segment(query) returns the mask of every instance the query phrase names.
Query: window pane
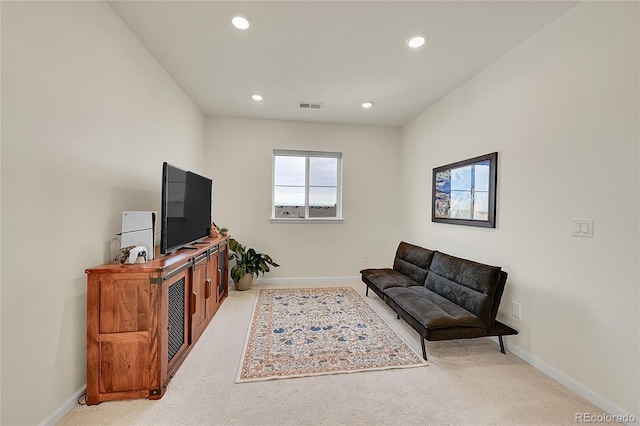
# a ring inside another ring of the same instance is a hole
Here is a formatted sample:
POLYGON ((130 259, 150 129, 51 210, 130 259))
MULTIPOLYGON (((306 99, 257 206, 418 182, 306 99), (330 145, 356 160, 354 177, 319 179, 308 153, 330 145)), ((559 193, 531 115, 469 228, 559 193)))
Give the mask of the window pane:
POLYGON ((305 157, 281 156, 275 156, 275 162, 274 181, 275 185, 290 185, 305 186, 305 157))
POLYGON ((309 187, 309 202, 310 206, 332 206, 336 205, 337 201, 337 187, 309 187))
POLYGON ((489 191, 489 161, 479 163, 475 165, 475 191, 489 191))
POLYGON ((488 192, 476 192, 474 195, 474 214, 473 219, 478 220, 489 220, 488 212, 489 208, 489 201, 488 192))
POLYGON ((450 218, 465 219, 471 219, 471 195, 470 191, 451 191, 451 205, 449 215, 450 218))
POLYGON ((449 218, 450 212, 450 202, 451 194, 443 192, 436 191, 435 216, 439 218, 449 218))
POLYGON ((442 193, 449 194, 451 190, 451 171, 444 171, 436 173, 436 191, 442 193))
POLYGON ((467 166, 451 170, 451 190, 471 190, 471 166, 467 166))
POLYGON ((337 201, 337 187, 309 187, 309 217, 336 217, 337 213, 336 207, 337 201))
POLYGON ((275 218, 305 218, 305 187, 274 187, 275 218))
POLYGON ((337 182, 338 158, 328 158, 310 157, 309 174, 309 186, 337 186, 337 182))
POLYGON ((302 205, 303 207, 305 203, 305 191, 304 187, 275 187, 275 196, 274 201, 276 205, 298 206, 302 205))

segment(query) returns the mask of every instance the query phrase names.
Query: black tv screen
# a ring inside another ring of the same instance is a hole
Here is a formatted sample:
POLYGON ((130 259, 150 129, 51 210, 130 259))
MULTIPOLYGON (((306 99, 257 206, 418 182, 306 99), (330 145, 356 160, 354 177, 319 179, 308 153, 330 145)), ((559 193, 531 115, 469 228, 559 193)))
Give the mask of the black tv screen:
POLYGON ((165 162, 163 166, 162 196, 161 253, 165 254, 176 250, 209 235, 209 230, 212 223, 211 214, 212 188, 212 180, 192 172, 186 171, 165 162))

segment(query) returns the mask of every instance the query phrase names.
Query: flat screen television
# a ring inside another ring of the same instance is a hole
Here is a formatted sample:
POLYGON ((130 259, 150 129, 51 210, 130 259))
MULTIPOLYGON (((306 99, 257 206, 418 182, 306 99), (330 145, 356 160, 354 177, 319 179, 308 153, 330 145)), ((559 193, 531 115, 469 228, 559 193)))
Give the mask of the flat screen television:
POLYGON ((212 220, 211 212, 212 192, 212 180, 192 172, 183 170, 165 162, 163 163, 162 182, 161 248, 161 254, 167 254, 192 243, 200 239, 208 236, 212 220))

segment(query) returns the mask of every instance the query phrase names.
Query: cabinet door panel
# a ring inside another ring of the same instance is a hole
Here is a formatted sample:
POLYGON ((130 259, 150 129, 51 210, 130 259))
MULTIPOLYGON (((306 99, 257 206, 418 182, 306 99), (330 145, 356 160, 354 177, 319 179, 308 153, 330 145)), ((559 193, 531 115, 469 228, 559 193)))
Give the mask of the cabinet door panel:
POLYGON ((218 284, 219 288, 218 293, 218 302, 221 303, 228 294, 228 245, 226 242, 220 246, 218 259, 219 261, 218 267, 219 271, 219 279, 218 284))
POLYGON ((205 296, 206 288, 206 261, 202 261, 193 267, 192 292, 190 305, 192 317, 191 318, 191 342, 193 343, 198 338, 202 331, 201 327, 205 324, 206 316, 206 300, 205 296))
POLYGON ((149 388, 149 341, 147 332, 136 332, 134 333, 123 333, 106 335, 101 338, 100 347, 100 393, 109 393, 141 390, 149 388))
POLYGON ((185 270, 184 272, 170 279, 165 285, 165 291, 163 291, 162 305, 160 319, 160 343, 161 367, 160 382, 153 388, 159 388, 174 370, 188 347, 189 337, 190 308, 191 290, 191 270, 185 270))
POLYGON ((218 254, 216 251, 210 258, 207 267, 207 283, 209 290, 209 296, 207 299, 207 315, 209 321, 215 313, 218 307, 218 260, 218 254))
POLYGON ((122 274, 104 274, 100 280, 100 324, 99 333, 115 333, 141 331, 147 331, 149 327, 149 278, 147 274, 127 274, 125 279, 122 274))

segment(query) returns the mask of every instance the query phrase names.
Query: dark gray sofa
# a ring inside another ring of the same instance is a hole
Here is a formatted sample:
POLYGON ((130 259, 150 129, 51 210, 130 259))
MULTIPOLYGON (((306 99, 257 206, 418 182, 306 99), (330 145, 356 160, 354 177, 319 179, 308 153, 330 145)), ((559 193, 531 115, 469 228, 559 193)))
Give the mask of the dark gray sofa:
POLYGON ((516 330, 495 320, 508 275, 499 267, 487 265, 416 246, 402 241, 398 247, 392 268, 366 269, 361 271, 363 281, 367 286, 366 295, 370 288, 397 313, 398 317, 403 319, 420 334, 423 356, 426 361, 425 339, 430 341, 498 336, 502 354, 505 353, 502 336, 518 334, 516 330))

